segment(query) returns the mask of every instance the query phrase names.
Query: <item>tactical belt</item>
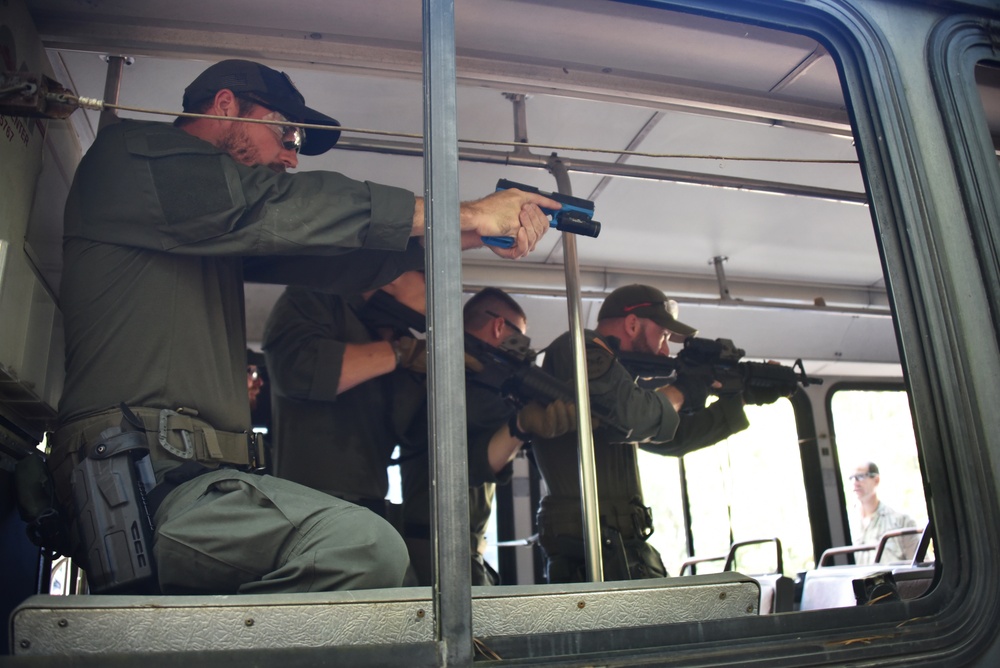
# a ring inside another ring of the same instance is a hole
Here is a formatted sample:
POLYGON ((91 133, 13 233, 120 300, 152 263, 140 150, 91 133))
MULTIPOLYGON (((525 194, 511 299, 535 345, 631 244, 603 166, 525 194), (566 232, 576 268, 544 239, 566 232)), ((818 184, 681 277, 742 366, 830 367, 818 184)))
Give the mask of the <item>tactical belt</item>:
MULTIPOLYGON (((151 458, 155 461, 169 460, 182 462, 195 461, 212 468, 225 465, 248 469, 258 469, 263 467, 263 452, 259 435, 252 432, 229 432, 218 430, 207 422, 198 418, 195 410, 183 408, 175 410, 140 407, 128 407, 125 417, 130 423, 133 415, 140 422, 131 426, 144 433, 148 443, 151 458)), ((99 441, 101 432, 108 427, 121 425, 124 409, 115 408, 65 425, 56 432, 56 443, 69 443, 72 450, 65 454, 74 454, 73 450, 99 441)))
MULTIPOLYGON (((630 498, 599 498, 600 520, 601 524, 614 528, 626 540, 636 539, 645 541, 653 532, 652 510, 641 503, 641 499, 637 496, 630 498)), ((559 497, 550 495, 543 498, 538 515, 540 537, 563 535, 579 537, 583 534, 582 520, 579 497, 559 497)))

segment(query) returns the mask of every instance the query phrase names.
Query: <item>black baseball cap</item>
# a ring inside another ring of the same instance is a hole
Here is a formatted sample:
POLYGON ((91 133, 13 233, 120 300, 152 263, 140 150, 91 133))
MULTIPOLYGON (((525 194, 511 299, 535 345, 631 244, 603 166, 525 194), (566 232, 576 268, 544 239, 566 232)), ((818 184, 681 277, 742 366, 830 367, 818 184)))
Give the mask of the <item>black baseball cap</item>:
MULTIPOLYGON (((228 89, 237 95, 245 94, 269 109, 279 112, 293 122, 325 125, 333 127, 340 126, 338 121, 306 106, 304 98, 287 74, 252 61, 232 59, 218 62, 205 70, 184 90, 183 107, 185 111, 192 111, 200 103, 215 96, 219 90, 228 89)), ((309 128, 306 133, 306 138, 300 153, 306 155, 319 155, 334 147, 340 136, 340 132, 335 130, 321 130, 309 128)))
POLYGON ((598 320, 622 317, 633 314, 638 317, 647 318, 672 332, 671 340, 680 341, 696 335, 698 330, 677 320, 678 308, 676 301, 670 299, 661 291, 651 286, 637 284, 633 284, 616 289, 605 299, 598 313, 598 320))

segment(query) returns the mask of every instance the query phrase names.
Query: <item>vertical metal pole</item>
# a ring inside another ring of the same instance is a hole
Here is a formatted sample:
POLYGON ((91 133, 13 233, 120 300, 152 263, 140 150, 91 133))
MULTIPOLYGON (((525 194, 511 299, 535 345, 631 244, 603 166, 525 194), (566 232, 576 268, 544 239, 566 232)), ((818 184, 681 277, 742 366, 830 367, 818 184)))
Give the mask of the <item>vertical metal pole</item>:
POLYGON ((432 535, 435 581, 433 589, 436 631, 441 666, 471 666, 473 651, 472 631, 468 477, 466 431, 464 358, 447 352, 464 349, 461 313, 461 277, 455 65, 454 3, 450 0, 423 0, 424 157, 428 320, 429 365, 428 384, 429 425, 431 443, 432 535))
MULTIPOLYGON (((682 514, 683 518, 687 556, 692 559, 695 555, 695 550, 693 534, 691 524, 690 501, 689 491, 686 474, 686 469, 683 457, 678 458, 679 465, 678 469, 681 497, 682 514)), ((698 568, 694 565, 692 573, 696 574, 698 568)))
MULTIPOLYGON (((603 571, 595 458, 584 347, 585 343, 581 315, 581 299, 578 256, 575 235, 563 232, 562 237, 564 248, 564 267, 567 289, 568 316, 573 350, 579 445, 579 470, 586 564, 589 578, 593 582, 603 582, 603 571)), ((560 160, 552 160, 547 167, 556 179, 558 193, 572 196, 568 170, 560 160)))
MULTIPOLYGON (((108 67, 103 100, 108 103, 115 104, 119 103, 119 96, 123 67, 126 61, 124 56, 107 55, 107 61, 108 67)), ((118 119, 115 111, 110 109, 104 109, 100 115, 98 129, 99 130, 118 119)))

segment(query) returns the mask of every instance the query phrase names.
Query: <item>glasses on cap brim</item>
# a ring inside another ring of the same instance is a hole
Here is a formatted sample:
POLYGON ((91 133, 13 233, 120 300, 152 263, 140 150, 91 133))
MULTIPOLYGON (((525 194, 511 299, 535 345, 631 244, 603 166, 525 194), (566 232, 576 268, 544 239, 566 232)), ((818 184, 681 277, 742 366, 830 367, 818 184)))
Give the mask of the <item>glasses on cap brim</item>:
POLYGON ((304 144, 306 133, 304 128, 292 125, 284 115, 276 111, 272 111, 261 117, 261 120, 274 121, 281 123, 288 123, 288 125, 267 125, 276 135, 283 148, 298 153, 304 144))

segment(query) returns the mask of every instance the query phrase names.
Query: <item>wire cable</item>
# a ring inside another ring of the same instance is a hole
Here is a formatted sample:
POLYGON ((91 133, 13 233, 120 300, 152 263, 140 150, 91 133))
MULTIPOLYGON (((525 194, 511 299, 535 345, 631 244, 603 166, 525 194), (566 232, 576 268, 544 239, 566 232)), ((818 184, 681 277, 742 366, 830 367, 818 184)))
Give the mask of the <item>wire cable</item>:
MULTIPOLYGON (((858 164, 858 160, 836 159, 787 158, 713 155, 677 153, 661 153, 627 150, 605 149, 586 147, 524 142, 458 138, 458 142, 494 146, 519 147, 541 149, 559 152, 571 151, 661 159, 679 159, 725 161, 822 164, 837 164, 854 165, 858 164)), ((232 117, 184 112, 165 111, 110 103, 93 98, 59 95, 59 102, 74 104, 84 108, 99 111, 110 109, 158 115, 233 121, 232 117)), ((374 135, 423 141, 422 134, 371 129, 336 126, 337 131, 350 133, 374 135)), ((294 123, 298 127, 317 130, 332 130, 332 126, 318 124, 294 123)), ((290 125, 287 122, 240 118, 245 122, 276 125, 290 125)))

